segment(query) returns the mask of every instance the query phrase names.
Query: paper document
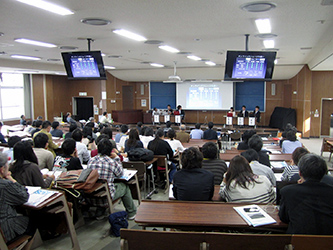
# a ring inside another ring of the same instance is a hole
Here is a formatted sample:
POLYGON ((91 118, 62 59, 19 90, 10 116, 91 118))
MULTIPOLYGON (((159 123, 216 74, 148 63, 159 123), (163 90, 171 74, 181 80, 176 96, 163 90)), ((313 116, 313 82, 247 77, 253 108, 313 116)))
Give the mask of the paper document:
POLYGON ((115 178, 118 179, 122 179, 127 181, 131 179, 137 172, 137 170, 135 170, 123 169, 123 175, 119 177, 115 178))
POLYGON ((57 180, 57 179, 63 171, 59 170, 53 170, 49 171, 49 170, 45 168, 41 170, 41 172, 43 175, 46 174, 50 176, 54 175, 55 176, 55 180, 57 180))
POLYGON ((289 165, 284 161, 272 161, 270 162, 272 167, 276 169, 283 169, 287 166, 289 165))
POLYGON ((28 201, 24 204, 26 205, 33 206, 37 206, 46 200, 50 197, 59 192, 55 191, 52 191, 44 189, 41 189, 39 186, 39 189, 30 194, 28 201))
POLYGON ((270 224, 276 223, 276 221, 257 205, 246 205, 248 206, 234 207, 233 207, 238 214, 248 223, 248 225, 255 227, 270 224))

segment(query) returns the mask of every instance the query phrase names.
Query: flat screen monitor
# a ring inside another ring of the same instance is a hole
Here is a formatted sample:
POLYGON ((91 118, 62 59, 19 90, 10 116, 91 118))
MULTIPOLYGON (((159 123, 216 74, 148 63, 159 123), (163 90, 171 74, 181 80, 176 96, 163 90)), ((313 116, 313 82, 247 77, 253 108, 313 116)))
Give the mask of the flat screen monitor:
POLYGON ((69 80, 106 80, 106 75, 102 58, 100 51, 81 51, 79 52, 62 52, 62 56, 64 64, 67 74, 69 80))
POLYGON ((274 66, 274 61, 276 57, 276 52, 250 51, 227 51, 227 54, 225 70, 225 75, 224 80, 228 81, 239 80, 244 80, 248 81, 255 80, 253 81, 262 80, 271 80, 272 78, 274 66))

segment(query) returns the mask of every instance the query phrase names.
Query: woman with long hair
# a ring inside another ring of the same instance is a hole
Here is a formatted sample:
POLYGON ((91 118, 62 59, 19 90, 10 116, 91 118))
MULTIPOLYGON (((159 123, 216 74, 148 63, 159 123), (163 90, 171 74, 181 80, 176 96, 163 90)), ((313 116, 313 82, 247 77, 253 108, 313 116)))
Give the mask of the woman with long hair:
POLYGON ((125 142, 125 147, 124 152, 126 153, 131 150, 137 148, 143 148, 143 144, 140 140, 138 130, 136 128, 132 128, 129 133, 129 137, 125 142))
POLYGON ((220 191, 220 196, 228 202, 236 202, 259 203, 269 203, 275 201, 275 193, 273 189, 273 186, 266 176, 253 174, 250 166, 247 160, 243 156, 237 155, 230 162, 229 167, 221 184, 220 191))
POLYGON ((14 160, 11 165, 10 170, 12 173, 13 178, 17 180, 21 185, 30 186, 39 186, 43 188, 49 187, 51 183, 55 176, 49 176, 45 175, 43 176, 38 166, 38 161, 36 156, 33 150, 30 142, 26 141, 22 141, 15 144, 13 152, 14 154, 14 160))

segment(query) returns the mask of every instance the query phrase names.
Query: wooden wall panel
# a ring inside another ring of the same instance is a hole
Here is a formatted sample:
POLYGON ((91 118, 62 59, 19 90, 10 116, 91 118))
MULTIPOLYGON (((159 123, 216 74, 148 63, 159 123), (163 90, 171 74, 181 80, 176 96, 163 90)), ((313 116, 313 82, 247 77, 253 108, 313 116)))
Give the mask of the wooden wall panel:
POLYGON ((44 83, 43 85, 44 80, 44 76, 42 75, 32 75, 32 81, 33 105, 33 111, 34 117, 32 118, 36 119, 39 116, 45 117, 44 97, 44 83))

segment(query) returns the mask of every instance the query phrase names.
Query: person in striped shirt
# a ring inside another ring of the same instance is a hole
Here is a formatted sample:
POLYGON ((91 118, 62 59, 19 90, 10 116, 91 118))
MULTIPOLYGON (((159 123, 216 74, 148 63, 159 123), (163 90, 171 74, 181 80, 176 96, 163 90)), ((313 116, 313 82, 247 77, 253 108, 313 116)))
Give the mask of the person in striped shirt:
POLYGON ((290 165, 286 166, 282 174, 281 180, 284 181, 290 181, 291 179, 294 175, 298 175, 299 173, 298 163, 300 159, 303 155, 308 154, 309 152, 306 148, 302 147, 297 147, 292 154, 292 160, 290 165))

